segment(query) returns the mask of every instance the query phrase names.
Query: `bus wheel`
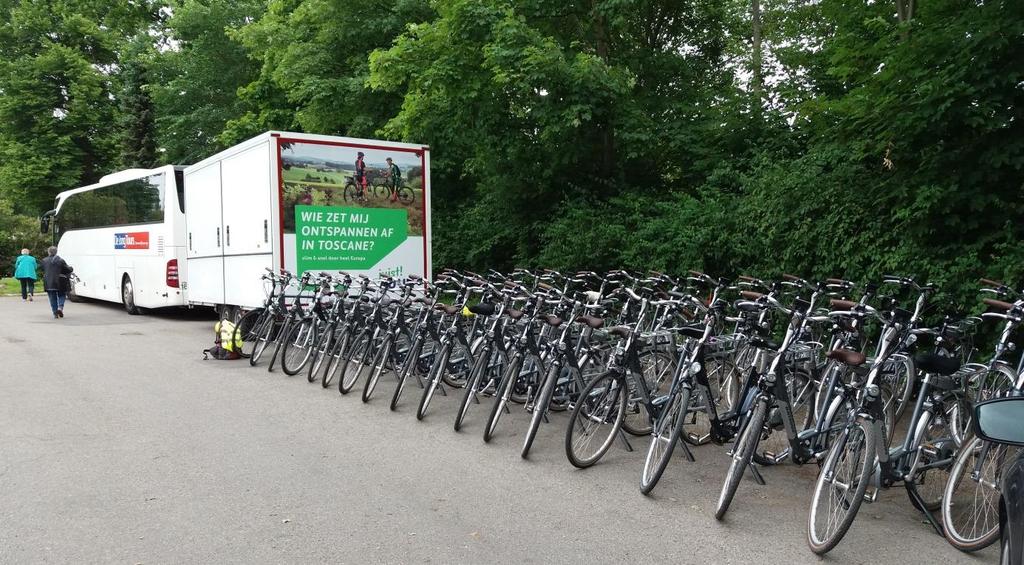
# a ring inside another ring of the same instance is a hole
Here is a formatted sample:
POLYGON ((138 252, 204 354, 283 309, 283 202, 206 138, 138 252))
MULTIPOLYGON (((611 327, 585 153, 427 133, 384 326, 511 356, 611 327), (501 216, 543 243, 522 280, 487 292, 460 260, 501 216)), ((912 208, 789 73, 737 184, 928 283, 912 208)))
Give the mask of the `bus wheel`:
POLYGON ((122 284, 122 298, 124 307, 128 314, 135 315, 140 314, 140 309, 136 306, 134 298, 134 290, 132 282, 129 276, 125 274, 122 284))

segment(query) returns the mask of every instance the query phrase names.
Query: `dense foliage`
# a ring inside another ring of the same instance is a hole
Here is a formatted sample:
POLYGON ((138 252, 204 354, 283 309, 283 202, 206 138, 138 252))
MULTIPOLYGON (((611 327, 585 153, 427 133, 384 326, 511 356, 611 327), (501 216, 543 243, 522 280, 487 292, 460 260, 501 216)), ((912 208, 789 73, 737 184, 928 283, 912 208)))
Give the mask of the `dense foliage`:
POLYGON ((892 271, 938 282, 951 298, 969 299, 978 276, 1024 280, 1024 200, 1024 6, 1018 0, 818 0, 387 0, 182 0, 151 2, 0 0, 0 198, 8 209, 31 215, 46 209, 55 193, 129 163, 189 162, 270 128, 421 142, 432 145, 436 263, 466 267, 656 268, 679 272, 696 267, 723 274, 792 272, 863 279, 892 271))

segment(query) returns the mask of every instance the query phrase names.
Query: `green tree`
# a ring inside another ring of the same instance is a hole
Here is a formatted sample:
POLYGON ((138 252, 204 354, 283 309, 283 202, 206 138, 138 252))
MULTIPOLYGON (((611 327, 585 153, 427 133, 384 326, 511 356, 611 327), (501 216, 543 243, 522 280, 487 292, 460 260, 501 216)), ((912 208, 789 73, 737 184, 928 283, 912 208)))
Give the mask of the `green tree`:
POLYGON ((257 75, 259 67, 248 55, 242 45, 230 37, 233 31, 261 16, 266 7, 263 0, 175 0, 171 5, 172 13, 160 38, 161 44, 151 72, 153 101, 155 106, 159 145, 165 150, 164 159, 170 163, 187 164, 203 159, 225 146, 219 138, 229 120, 238 118, 245 113, 245 103, 238 91, 252 82, 257 75))
POLYGON ((114 86, 120 54, 129 39, 156 19, 156 5, 150 2, 114 3, 97 0, 85 0, 56 3, 40 0, 0 1, 0 177, 0 195, 12 202, 17 211, 35 213, 50 207, 57 192, 75 186, 95 181, 115 164, 118 135, 112 124, 117 123, 118 103, 114 86))
POLYGON ((121 125, 120 161, 122 167, 129 168, 135 167, 150 168, 157 166, 158 162, 154 104, 149 93, 150 85, 148 68, 150 64, 148 36, 142 36, 135 40, 123 58, 120 75, 122 89, 119 121, 121 125))

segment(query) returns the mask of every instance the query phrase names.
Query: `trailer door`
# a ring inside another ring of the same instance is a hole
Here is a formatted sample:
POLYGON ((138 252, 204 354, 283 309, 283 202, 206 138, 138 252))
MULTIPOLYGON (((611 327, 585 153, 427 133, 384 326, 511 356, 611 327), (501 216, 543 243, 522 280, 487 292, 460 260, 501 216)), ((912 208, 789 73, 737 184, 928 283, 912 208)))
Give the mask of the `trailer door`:
POLYGON ((226 158, 222 162, 222 186, 224 242, 225 303, 250 307, 260 306, 264 300, 263 287, 258 282, 265 268, 273 268, 274 235, 277 231, 272 224, 271 207, 276 186, 271 185, 271 143, 264 143, 226 158))
POLYGON ((222 222, 221 177, 221 162, 216 162, 195 171, 189 171, 185 178, 186 206, 186 233, 187 267, 184 274, 187 285, 187 298, 188 302, 219 305, 224 303, 224 267, 223 250, 224 236, 222 222))

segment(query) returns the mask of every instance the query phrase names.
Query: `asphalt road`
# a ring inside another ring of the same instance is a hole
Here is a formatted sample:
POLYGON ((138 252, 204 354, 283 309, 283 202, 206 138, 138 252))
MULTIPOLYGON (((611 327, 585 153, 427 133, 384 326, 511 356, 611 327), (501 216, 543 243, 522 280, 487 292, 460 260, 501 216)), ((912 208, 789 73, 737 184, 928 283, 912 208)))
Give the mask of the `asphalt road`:
POLYGON ((356 393, 348 396, 244 362, 203 361, 200 352, 212 343, 212 317, 198 312, 129 316, 112 305, 69 303, 65 320, 53 321, 44 300, 29 304, 15 297, 0 301, 0 563, 293 563, 520 562, 833 563, 996 563, 994 548, 975 556, 962 555, 928 529, 899 488, 884 492, 877 503, 864 506, 850 534, 826 559, 817 559, 805 546, 805 520, 815 468, 786 465, 764 470, 766 488, 745 479, 725 523, 716 523, 712 514, 727 462, 723 447, 696 448, 696 464, 677 457, 651 498, 638 493, 638 480, 645 440, 635 441, 636 453, 615 447, 600 465, 581 472, 568 465, 562 447, 563 413, 542 429, 529 461, 520 460, 519 447, 528 418, 520 410, 505 420, 491 445, 480 440, 484 407, 475 407, 462 434, 451 431, 456 397, 439 398, 423 423, 414 418, 416 387, 397 414, 386 409, 394 381, 384 381, 371 403, 364 406, 356 393))

